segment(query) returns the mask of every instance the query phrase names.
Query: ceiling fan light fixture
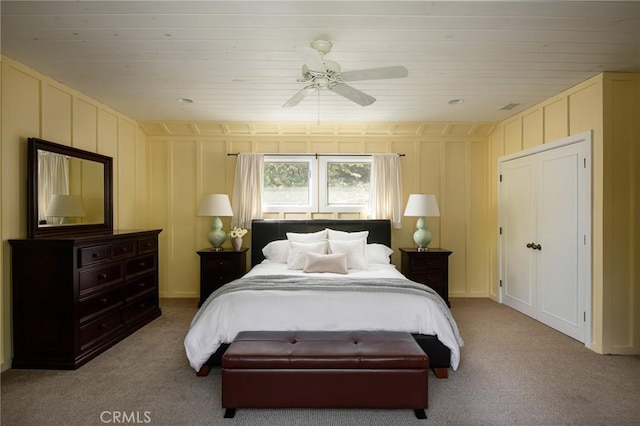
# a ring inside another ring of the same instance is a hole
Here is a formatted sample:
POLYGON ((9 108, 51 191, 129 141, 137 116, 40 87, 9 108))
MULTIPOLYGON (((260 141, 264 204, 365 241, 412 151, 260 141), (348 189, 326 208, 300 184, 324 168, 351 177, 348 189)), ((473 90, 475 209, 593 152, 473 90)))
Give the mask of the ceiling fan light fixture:
POLYGON ((451 105, 456 105, 461 104, 465 102, 465 100, 460 98, 456 98, 458 99, 452 99, 448 101, 448 104, 451 105))
POLYGON ((178 103, 187 104, 191 104, 195 102, 193 100, 188 98, 181 97, 176 99, 176 100, 178 103))

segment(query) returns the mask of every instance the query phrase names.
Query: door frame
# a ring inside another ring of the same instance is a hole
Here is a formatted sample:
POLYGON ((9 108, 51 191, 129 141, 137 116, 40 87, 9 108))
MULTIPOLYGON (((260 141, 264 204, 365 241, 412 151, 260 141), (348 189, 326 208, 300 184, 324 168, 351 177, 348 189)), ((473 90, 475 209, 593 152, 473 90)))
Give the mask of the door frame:
POLYGON ((579 224, 580 228, 580 233, 584 235, 585 242, 584 247, 578 254, 580 264, 584 266, 584 273, 581 277, 579 284, 582 288, 584 297, 583 303, 585 315, 584 320, 585 324, 584 343, 586 347, 591 349, 592 343, 592 301, 593 297, 592 262, 592 211, 593 207, 592 192, 593 171, 592 156, 592 142, 593 138, 592 131, 585 131, 565 138, 514 153, 499 157, 497 161, 497 217, 498 229, 496 230, 498 243, 497 264, 498 271, 497 294, 499 303, 503 305, 503 289, 502 282, 504 278, 503 254, 504 248, 503 237, 501 232, 502 216, 501 203, 502 205, 500 182, 503 162, 540 153, 576 143, 586 143, 585 165, 588 171, 588 177, 584 186, 580 188, 583 193, 579 195, 585 198, 589 208, 584 212, 583 223, 579 224))

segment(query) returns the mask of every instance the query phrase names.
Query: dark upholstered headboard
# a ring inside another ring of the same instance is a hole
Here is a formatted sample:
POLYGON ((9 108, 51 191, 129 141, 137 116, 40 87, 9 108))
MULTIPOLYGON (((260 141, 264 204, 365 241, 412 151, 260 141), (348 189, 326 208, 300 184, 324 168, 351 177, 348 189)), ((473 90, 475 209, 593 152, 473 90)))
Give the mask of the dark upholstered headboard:
POLYGON ((369 231, 368 243, 379 243, 391 247, 391 226, 389 220, 348 220, 346 219, 334 220, 318 219, 320 220, 252 220, 251 263, 252 267, 258 264, 264 260, 264 256, 262 252, 262 248, 272 241, 286 239, 286 233, 290 232, 303 233, 314 232, 329 228, 336 230, 352 232, 357 231, 369 231))

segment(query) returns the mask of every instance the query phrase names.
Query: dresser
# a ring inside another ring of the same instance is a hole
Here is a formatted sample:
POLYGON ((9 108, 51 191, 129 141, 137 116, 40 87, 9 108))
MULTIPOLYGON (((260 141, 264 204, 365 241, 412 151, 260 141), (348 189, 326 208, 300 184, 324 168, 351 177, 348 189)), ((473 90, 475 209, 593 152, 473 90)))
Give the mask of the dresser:
POLYGON ((161 315, 158 296, 158 235, 162 230, 118 231, 103 235, 11 240, 12 256, 13 329, 14 347, 12 368, 76 369, 161 315))
POLYGON ((448 258, 452 253, 451 251, 438 248, 431 248, 425 251, 420 251, 415 248, 400 248, 401 256, 401 273, 409 279, 413 281, 427 285, 438 293, 444 300, 451 307, 448 295, 449 291, 448 276, 448 258))
POLYGON ((230 250, 223 250, 203 249, 196 252, 200 257, 200 297, 198 307, 202 305, 209 295, 223 285, 246 274, 246 254, 249 248, 244 248, 238 251, 230 250))

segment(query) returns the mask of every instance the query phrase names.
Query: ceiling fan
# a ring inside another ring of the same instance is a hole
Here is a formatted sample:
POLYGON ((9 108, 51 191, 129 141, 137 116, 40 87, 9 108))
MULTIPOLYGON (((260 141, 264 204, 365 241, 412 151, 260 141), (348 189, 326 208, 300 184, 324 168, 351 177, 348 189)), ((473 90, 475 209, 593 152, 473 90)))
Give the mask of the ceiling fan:
POLYGON ((345 83, 345 82, 408 77, 408 70, 403 66, 391 66, 342 72, 339 63, 323 58, 331 49, 333 43, 323 40, 316 40, 311 43, 311 47, 302 47, 297 50, 304 62, 302 69, 302 77, 297 80, 308 84, 281 106, 287 108, 298 105, 307 95, 322 89, 328 89, 362 106, 366 106, 376 102, 375 98, 345 83))

